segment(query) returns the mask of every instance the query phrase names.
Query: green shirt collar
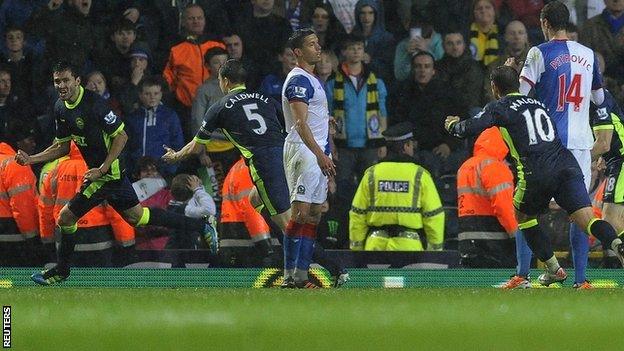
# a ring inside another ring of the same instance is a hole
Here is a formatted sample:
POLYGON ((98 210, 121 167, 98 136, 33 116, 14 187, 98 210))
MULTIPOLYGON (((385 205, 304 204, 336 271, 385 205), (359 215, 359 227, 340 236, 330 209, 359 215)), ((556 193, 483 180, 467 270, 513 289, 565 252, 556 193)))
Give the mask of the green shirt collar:
POLYGON ((66 108, 70 109, 74 109, 81 101, 83 97, 84 93, 84 88, 81 86, 79 86, 79 93, 78 97, 76 101, 72 103, 67 102, 69 101, 64 101, 66 108))

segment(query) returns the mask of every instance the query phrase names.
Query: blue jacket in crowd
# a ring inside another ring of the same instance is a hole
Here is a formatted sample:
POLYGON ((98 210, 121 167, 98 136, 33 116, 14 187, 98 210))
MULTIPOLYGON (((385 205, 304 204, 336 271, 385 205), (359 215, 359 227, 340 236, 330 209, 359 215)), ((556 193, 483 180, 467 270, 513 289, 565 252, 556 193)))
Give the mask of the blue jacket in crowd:
MULTIPOLYGON (((360 148, 367 147, 368 138, 366 117, 367 95, 368 91, 366 81, 370 71, 364 69, 359 89, 356 88, 348 77, 345 80, 344 88, 345 92, 344 102, 345 116, 345 124, 347 139, 347 147, 354 148, 360 148)), ((379 110, 382 116, 388 116, 386 105, 387 89, 385 83, 381 78, 377 78, 377 83, 379 110)), ((328 106, 331 116, 334 110, 334 88, 335 80, 332 79, 326 83, 326 94, 328 102, 328 106)))
MULTIPOLYGON (((129 137, 128 145, 125 149, 129 151, 127 168, 130 172, 134 164, 143 156, 150 156, 159 160, 164 153, 163 145, 166 145, 176 150, 178 150, 184 146, 183 134, 178 116, 174 110, 161 104, 153 109, 140 108, 125 118, 127 133, 129 137)), ((174 174, 177 166, 163 164, 160 169, 163 175, 170 175, 174 174)))

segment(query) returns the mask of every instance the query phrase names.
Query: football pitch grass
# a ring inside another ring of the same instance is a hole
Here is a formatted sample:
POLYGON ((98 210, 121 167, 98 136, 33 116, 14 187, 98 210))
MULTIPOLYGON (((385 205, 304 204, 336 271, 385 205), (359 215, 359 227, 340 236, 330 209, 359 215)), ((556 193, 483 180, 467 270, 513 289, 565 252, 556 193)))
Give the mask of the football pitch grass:
POLYGON ((12 306, 12 349, 19 350, 363 350, 621 350, 623 345, 622 328, 624 321, 624 292, 621 288, 578 291, 569 288, 504 291, 492 288, 422 288, 400 289, 367 288, 300 290, 233 288, 83 288, 16 287, 0 290, 0 303, 12 306))

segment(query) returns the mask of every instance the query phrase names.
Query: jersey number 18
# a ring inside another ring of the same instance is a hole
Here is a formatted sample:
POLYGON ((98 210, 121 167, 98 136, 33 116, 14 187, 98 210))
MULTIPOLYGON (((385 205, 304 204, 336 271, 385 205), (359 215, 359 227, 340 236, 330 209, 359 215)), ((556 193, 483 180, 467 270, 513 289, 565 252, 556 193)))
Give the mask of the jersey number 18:
POLYGON ((527 126, 527 130, 529 138, 529 144, 534 145, 538 143, 538 136, 542 141, 551 142, 555 139, 555 130, 548 114, 542 108, 537 108, 532 115, 529 110, 525 110, 522 114, 524 116, 527 126))

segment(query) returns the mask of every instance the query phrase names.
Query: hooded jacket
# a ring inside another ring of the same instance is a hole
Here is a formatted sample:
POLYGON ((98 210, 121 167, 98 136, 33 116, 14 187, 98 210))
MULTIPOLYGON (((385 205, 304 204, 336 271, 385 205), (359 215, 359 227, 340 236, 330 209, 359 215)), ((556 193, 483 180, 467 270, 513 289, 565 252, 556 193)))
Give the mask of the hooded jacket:
POLYGON ((495 127, 491 127, 483 132, 476 140, 474 148, 474 155, 463 163, 457 174, 458 204, 459 225, 460 231, 459 240, 491 239, 500 240, 508 239, 508 235, 516 231, 518 225, 514 214, 513 201, 513 174, 504 160, 508 153, 508 149, 502 138, 499 130, 495 127))
MULTIPOLYGON (((141 107, 127 117, 125 122, 128 128, 129 144, 129 161, 127 167, 130 175, 134 166, 140 157, 145 156, 149 156, 159 159, 164 153, 163 144, 177 150, 181 148, 184 144, 181 126, 178 116, 174 110, 161 104, 152 109, 148 109, 141 107)), ((173 174, 177 168, 175 165, 167 165, 161 170, 168 174, 173 174)))
POLYGON ((386 30, 382 11, 380 11, 378 1, 374 0, 359 0, 356 5, 355 10, 355 25, 352 32, 354 34, 364 36, 365 41, 365 52, 369 54, 371 58, 369 65, 370 69, 378 75, 379 77, 388 82, 393 81, 393 67, 395 44, 394 36, 386 30), (375 20, 371 34, 367 38, 363 33, 363 27, 359 17, 359 14, 363 6, 368 6, 372 7, 375 13, 375 20))

